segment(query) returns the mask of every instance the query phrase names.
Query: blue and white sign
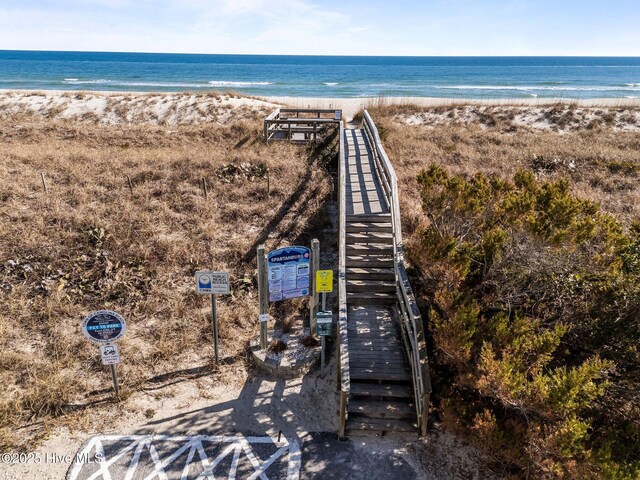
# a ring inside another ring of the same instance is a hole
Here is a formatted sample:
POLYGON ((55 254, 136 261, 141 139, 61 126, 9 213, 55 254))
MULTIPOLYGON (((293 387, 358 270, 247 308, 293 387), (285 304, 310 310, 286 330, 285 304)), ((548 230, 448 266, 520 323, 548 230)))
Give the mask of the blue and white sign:
POLYGON ((103 344, 113 342, 121 338, 124 334, 126 330, 126 321, 122 316, 115 312, 107 310, 93 311, 85 317, 82 327, 84 335, 92 341, 103 344))
POLYGON ((275 250, 267 254, 268 279, 269 301, 280 301, 310 295, 310 262, 311 252, 309 248, 298 246, 291 246, 275 250))
POLYGON ((198 271, 196 274, 196 285, 197 293, 204 294, 229 294, 229 274, 226 272, 220 272, 198 271))

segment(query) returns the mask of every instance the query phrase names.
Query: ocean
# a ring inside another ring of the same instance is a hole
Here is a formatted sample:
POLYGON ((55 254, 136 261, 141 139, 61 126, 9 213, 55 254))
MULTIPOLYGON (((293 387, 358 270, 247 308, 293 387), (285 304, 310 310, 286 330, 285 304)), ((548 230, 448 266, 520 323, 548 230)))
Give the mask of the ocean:
POLYGON ((600 98, 640 98, 640 57, 377 57, 329 56, 218 55, 78 52, 20 51, 0 50, 0 89, 135 91, 234 91, 249 95, 268 96, 325 97, 428 97, 474 99, 515 98, 554 98, 577 99, 600 98))

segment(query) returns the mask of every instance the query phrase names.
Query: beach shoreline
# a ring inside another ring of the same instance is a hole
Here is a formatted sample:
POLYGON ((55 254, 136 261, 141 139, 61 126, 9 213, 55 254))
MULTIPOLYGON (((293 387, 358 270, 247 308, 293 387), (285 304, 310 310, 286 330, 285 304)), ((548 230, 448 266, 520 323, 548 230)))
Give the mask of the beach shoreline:
POLYGON ((640 99, 614 98, 583 99, 543 98, 533 98, 473 99, 422 97, 391 97, 343 98, 295 97, 273 97, 261 97, 270 102, 301 108, 309 107, 314 108, 340 108, 345 118, 350 119, 359 111, 364 109, 394 105, 415 105, 421 107, 461 106, 467 105, 480 106, 529 107, 540 107, 560 104, 588 108, 640 107, 640 99))
POLYGON ((340 108, 345 112, 356 111, 360 109, 391 105, 414 105, 426 107, 452 106, 459 105, 494 106, 546 106, 560 104, 586 108, 597 107, 640 107, 640 98, 612 97, 590 98, 536 97, 471 98, 406 96, 338 97, 292 96, 256 95, 246 94, 237 91, 217 90, 187 90, 169 92, 163 91, 98 90, 86 90, 80 89, 66 90, 20 89, 0 89, 0 95, 15 94, 52 96, 65 96, 81 94, 109 97, 136 96, 152 97, 157 96, 180 96, 189 95, 197 97, 204 97, 213 95, 237 97, 269 103, 302 108, 340 108))
MULTIPOLYGON (((473 99, 418 97, 379 97, 345 98, 305 97, 266 97, 246 96, 236 92, 189 92, 145 92, 66 90, 18 90, 0 89, 0 117, 9 117, 22 114, 35 114, 50 119, 80 120, 103 124, 135 124, 148 123, 173 125, 218 124, 263 116, 282 106, 305 108, 340 109, 345 119, 350 122, 360 110, 391 106, 412 106, 419 110, 429 110, 441 107, 462 108, 481 110, 492 108, 536 111, 539 115, 545 109, 557 106, 587 110, 607 109, 634 110, 640 108, 640 99, 607 98, 593 99, 533 98, 473 99)), ((415 121, 409 118, 409 124, 415 121)))

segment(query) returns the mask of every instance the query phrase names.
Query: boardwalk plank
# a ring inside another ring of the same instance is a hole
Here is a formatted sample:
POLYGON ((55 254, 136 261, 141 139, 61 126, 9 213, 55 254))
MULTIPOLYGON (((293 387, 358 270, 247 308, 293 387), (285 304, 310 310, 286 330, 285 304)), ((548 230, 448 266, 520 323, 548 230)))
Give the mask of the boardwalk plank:
POLYGON ((378 178, 375 161, 368 140, 362 129, 345 130, 345 163, 346 221, 343 226, 346 238, 345 252, 346 270, 347 325, 351 395, 357 398, 349 401, 349 414, 346 427, 349 432, 358 429, 414 431, 415 409, 409 402, 414 400, 411 384, 412 377, 392 308, 396 303, 396 281, 393 256, 394 244, 392 219, 383 188, 378 178))

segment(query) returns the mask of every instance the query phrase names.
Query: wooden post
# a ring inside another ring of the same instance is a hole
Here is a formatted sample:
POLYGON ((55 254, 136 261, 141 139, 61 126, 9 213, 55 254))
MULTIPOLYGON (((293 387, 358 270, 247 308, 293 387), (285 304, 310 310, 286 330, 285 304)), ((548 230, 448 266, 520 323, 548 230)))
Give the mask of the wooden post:
POLYGON ((42 171, 40 174, 43 187, 43 188, 45 195, 48 195, 48 189, 45 177, 45 175, 42 171))
POLYGON ((133 187, 131 179, 129 175, 126 175, 127 180, 131 195, 133 195, 133 187))
POLYGON ((340 395, 339 428, 338 437, 344 437, 345 433, 346 420, 347 412, 346 413, 347 407, 347 393, 341 390, 340 395))
MULTIPOLYGON (((268 283, 265 251, 264 244, 257 247, 258 271, 258 280, 259 302, 259 311, 260 315, 267 314, 268 312, 268 283)), ((263 350, 267 348, 267 322, 260 322, 260 346, 263 350)))
POLYGON ((339 326, 339 314, 338 317, 338 323, 336 326, 338 330, 336 345, 336 373, 337 377, 336 380, 337 392, 341 392, 342 382, 342 377, 341 373, 342 371, 341 367, 342 361, 340 349, 341 341, 340 343, 339 326))
POLYGON ((208 197, 208 189, 206 179, 204 176, 202 179, 202 185, 204 193, 205 199, 209 198, 208 197))
POLYGON ((311 243, 311 273, 310 271, 311 279, 311 290, 310 314, 309 323, 303 326, 310 329, 310 334, 315 336, 316 330, 316 317, 318 310, 319 299, 318 294, 316 291, 316 271, 319 270, 320 256, 320 245, 318 239, 313 239, 311 243))
POLYGON ((428 424, 429 409, 430 397, 430 393, 424 393, 421 400, 422 402, 421 429, 421 436, 426 436, 428 432, 427 428, 428 424))

